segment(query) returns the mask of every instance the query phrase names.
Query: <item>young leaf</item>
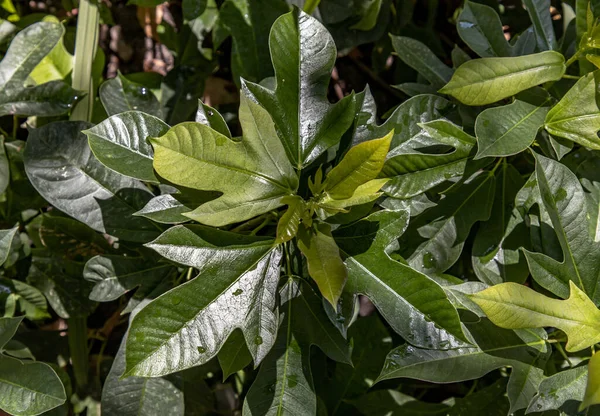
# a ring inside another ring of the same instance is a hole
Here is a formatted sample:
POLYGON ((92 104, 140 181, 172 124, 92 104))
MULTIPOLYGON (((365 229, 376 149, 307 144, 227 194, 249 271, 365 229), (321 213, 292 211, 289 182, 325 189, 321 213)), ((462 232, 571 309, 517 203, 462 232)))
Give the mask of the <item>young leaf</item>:
POLYGON ((244 414, 260 416, 266 415, 273 416, 287 413, 301 415, 317 415, 317 403, 310 363, 310 348, 314 345, 320 348, 329 358, 350 365, 350 350, 341 334, 329 321, 323 310, 321 301, 307 284, 289 280, 281 292, 285 303, 282 307, 282 323, 276 343, 260 368, 259 372, 246 397, 243 409, 244 414))
POLYGON ((65 31, 61 23, 42 21, 34 24, 19 32, 12 42, 5 56, 0 62, 0 115, 14 114, 21 115, 54 116, 67 113, 76 101, 78 92, 73 89, 62 81, 53 81, 33 87, 25 87, 29 75, 34 69, 62 38, 65 31))
POLYGON ((405 230, 408 222, 408 212, 379 211, 356 223, 340 227, 332 234, 346 259, 345 263, 348 270, 348 281, 346 285, 346 292, 354 296, 361 294, 367 296, 374 304, 393 329, 412 344, 426 348, 453 348, 465 345, 465 339, 456 309, 452 305, 441 287, 426 276, 406 265, 391 259, 386 252, 405 230))
POLYGON ((0 355, 0 409, 16 416, 38 415, 61 405, 66 401, 65 390, 61 381, 53 369, 46 363, 21 361, 4 355, 0 355))
POLYGON ((470 1, 466 1, 463 9, 457 20, 457 31, 462 40, 476 53, 481 57, 507 57, 513 55, 512 48, 504 36, 503 26, 498 15, 495 10, 488 6, 470 1))
POLYGON ((478 304, 492 322, 500 327, 512 329, 529 328, 555 327, 563 331, 568 336, 567 351, 578 351, 600 342, 600 312, 589 298, 571 280, 570 284, 571 294, 567 300, 560 300, 549 298, 527 287, 514 283, 505 283, 491 287, 470 296, 478 304))
POLYGON ((480 159, 486 157, 497 157, 510 156, 526 150, 534 141, 538 131, 544 124, 545 117, 549 110, 551 102, 548 93, 541 89, 535 89, 519 94, 514 102, 505 106, 489 108, 480 113, 476 120, 475 128, 478 144, 478 150, 475 159, 480 159))
POLYGON ((598 291, 598 284, 600 277, 600 255, 599 244, 593 241, 588 227, 584 193, 576 176, 563 164, 536 154, 536 169, 535 174, 542 204, 546 210, 559 242, 564 259, 560 262, 546 254, 524 251, 533 277, 538 283, 558 296, 565 298, 569 295, 568 283, 572 281, 589 296, 594 303, 600 302, 600 291, 598 291))
POLYGON ((553 375, 544 379, 540 384, 538 393, 531 401, 525 413, 552 411, 557 409, 567 414, 578 414, 578 403, 583 400, 586 386, 586 381, 588 374, 588 370, 586 366, 582 366, 575 368, 566 370, 553 375))
POLYGON ((159 182, 154 173, 152 164, 153 160, 153 150, 146 140, 149 137, 158 137, 168 132, 169 126, 156 117, 137 111, 129 111, 112 116, 92 128, 82 131, 88 138, 90 147, 96 158, 103 164, 113 170, 126 176, 145 181, 155 183, 159 182))
POLYGON ((111 116, 129 111, 140 111, 152 116, 160 118, 162 114, 160 103, 154 94, 147 88, 129 80, 121 74, 119 72, 116 77, 106 81, 99 87, 99 97, 108 115, 111 116))
POLYGON ((339 200, 351 198, 354 194, 357 188, 376 178, 379 174, 384 164, 389 148, 393 134, 393 130, 383 138, 360 143, 350 149, 338 165, 333 168, 328 174, 324 183, 324 190, 329 196, 335 200, 339 200))
POLYGON ((246 342, 256 364, 260 363, 274 343, 277 329, 277 313, 273 311, 275 307, 275 293, 280 272, 281 249, 273 246, 273 241, 216 230, 202 226, 174 226, 148 245, 164 257, 181 264, 199 269, 198 277, 164 294, 151 302, 135 316, 131 324, 126 348, 127 366, 124 374, 149 377, 164 375, 205 363, 215 356, 233 330, 239 328, 243 331, 246 342))
POLYGON ((281 218, 278 223, 275 243, 280 244, 290 240, 296 236, 300 222, 307 209, 304 200, 298 196, 291 196, 283 199, 283 202, 288 204, 288 208, 281 218))
POLYGON ((546 51, 537 54, 517 57, 499 58, 485 58, 472 60, 465 63, 457 69, 449 83, 440 90, 441 93, 448 94, 465 104, 473 106, 490 104, 545 82, 559 80, 565 72, 565 64, 563 55, 553 51, 546 51))
POLYGON ((537 41, 537 46, 540 51, 550 50, 554 50, 558 49, 550 9, 550 0, 524 0, 523 2, 528 12, 533 25, 537 41))
POLYGON ((600 404, 600 354, 595 353, 592 357, 588 363, 588 378, 584 397, 582 402, 579 407, 579 411, 582 411, 586 408, 592 405, 600 404))
POLYGON ((155 151, 154 168, 159 175, 174 184, 200 190, 223 192, 223 196, 202 205, 185 216, 207 225, 221 226, 249 219, 283 205, 282 198, 293 193, 298 185, 298 179, 294 170, 286 158, 285 153, 268 113, 243 93, 240 108, 240 121, 245 134, 241 141, 231 139, 202 124, 189 122, 180 124, 172 128, 162 137, 150 139, 155 151))
POLYGON ((436 88, 440 88, 450 81, 453 73, 453 70, 447 66, 424 44, 412 38, 391 35, 391 39, 393 48, 404 63, 417 71, 436 88))
POLYGON ((580 79, 576 83, 548 113, 545 120, 545 127, 548 132, 556 136, 564 138, 593 149, 600 149, 600 139, 597 134, 600 129, 600 108, 596 98, 597 86, 600 81, 600 70, 588 74, 580 79))
POLYGON ((463 174, 468 159, 476 142, 475 138, 469 135, 456 125, 446 120, 441 119, 421 124, 422 130, 421 134, 413 136, 412 139, 392 148, 380 176, 391 178, 384 188, 385 193, 395 198, 406 199, 418 195, 452 178, 463 174), (453 151, 449 153, 425 153, 424 148, 436 146, 452 147, 453 151))
POLYGON ((158 228, 146 219, 131 216, 153 196, 141 182, 128 178, 108 169, 97 160, 91 152, 85 136, 80 132, 92 126, 88 123, 80 122, 55 122, 30 131, 24 156, 25 170, 32 184, 41 195, 54 206, 97 231, 108 233, 128 241, 146 242, 158 235, 158 228))
POLYGON ((306 257, 307 265, 310 276, 315 280, 321 293, 331 304, 335 308, 340 297, 348 274, 343 262, 340 256, 340 252, 331 234, 331 228, 328 224, 322 223, 313 228, 300 227, 298 230, 298 246, 303 255, 306 257))
POLYGON ((273 91, 252 83, 247 83, 248 88, 259 102, 272 116, 286 152, 293 166, 297 169, 307 166, 326 150, 339 142, 343 133, 350 127, 354 119, 354 99, 352 94, 335 104, 330 104, 327 98, 327 90, 336 55, 336 48, 332 38, 323 25, 316 19, 295 8, 292 12, 285 14, 276 20, 271 30, 269 43, 271 56, 275 70, 276 87, 273 91))

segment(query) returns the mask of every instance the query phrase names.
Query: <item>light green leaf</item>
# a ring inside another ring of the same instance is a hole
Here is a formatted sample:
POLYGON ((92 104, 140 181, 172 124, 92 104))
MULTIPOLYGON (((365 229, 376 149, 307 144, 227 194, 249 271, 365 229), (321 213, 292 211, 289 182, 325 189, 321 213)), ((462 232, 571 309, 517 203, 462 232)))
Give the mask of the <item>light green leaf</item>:
POLYGON ((15 334, 19 326, 23 319, 23 317, 0 317, 0 352, 4 351, 6 345, 12 338, 15 334))
MULTIPOLYGON (((319 201, 318 207, 326 211, 330 210, 335 211, 345 210, 347 208, 358 205, 366 204, 374 201, 382 195, 381 188, 390 180, 383 178, 385 179, 374 179, 356 188, 353 194, 350 198, 338 200, 334 200, 327 195, 319 201)), ((329 216, 323 214, 325 217, 329 216)), ((322 214, 318 211, 319 215, 322 214)))
POLYGON ((159 182, 154 173, 152 164, 153 160, 153 153, 152 148, 146 139, 150 137, 156 137, 164 135, 170 127, 157 117, 137 111, 129 111, 112 116, 92 128, 82 131, 88 138, 90 147, 95 156, 102 164, 123 175, 149 182, 157 183, 159 182))
POLYGON ((490 216, 493 203, 493 195, 495 188, 495 178, 489 171, 480 174, 469 182, 457 188, 446 196, 434 207, 427 210, 412 221, 409 230, 400 240, 401 253, 407 260, 409 265, 420 272, 430 274, 442 273, 452 266, 459 258, 471 229, 476 222, 487 220, 490 216))
POLYGON ((503 328, 513 329, 530 328, 555 327, 565 332, 568 338, 566 346, 566 351, 578 351, 600 342, 600 312, 589 298, 571 280, 570 284, 571 294, 567 300, 558 300, 547 297, 525 286, 514 283, 505 283, 491 287, 470 297, 479 305, 493 323, 503 328))
POLYGON ((95 284, 89 296, 89 299, 100 302, 107 302, 117 299, 124 294, 140 286, 144 287, 145 291, 154 287, 164 279, 174 272, 174 268, 170 264, 158 263, 143 257, 127 257, 116 255, 100 255, 92 258, 86 263, 83 273, 83 277, 87 280, 95 284))
POLYGON ((427 122, 420 125, 422 129, 420 134, 416 135, 411 139, 391 149, 380 176, 391 178, 384 188, 385 193, 395 198, 406 199, 420 194, 454 177, 461 176, 464 172, 467 161, 477 140, 465 132, 458 126, 444 119, 427 122), (453 152, 426 153, 426 148, 434 148, 437 147, 453 147, 453 152))
POLYGON ((563 55, 553 51, 547 51, 536 54, 517 57, 497 58, 486 58, 476 59, 466 62, 457 69, 449 83, 440 90, 441 93, 448 94, 465 104, 474 106, 490 104, 545 82, 559 80, 565 72, 565 64, 563 55))
POLYGON ((404 211, 379 211, 355 223, 337 228, 333 234, 340 251, 347 257, 345 263, 348 270, 348 280, 345 291, 353 296, 360 294, 367 296, 374 304, 393 329, 412 344, 426 348, 454 348, 465 345, 465 339, 457 312, 440 286, 432 280, 407 265, 391 259, 387 253, 391 246, 406 229, 408 221, 408 213, 404 211))
POLYGON ((233 138, 232 137, 231 133, 223 116, 215 109, 205 104, 200 100, 198 100, 198 109, 195 116, 195 121, 209 126, 214 130, 229 138, 233 138))
MULTIPOLYGON (((66 50, 62 37, 54 47, 41 61, 28 76, 37 84, 41 84, 52 81, 63 81, 73 69, 73 56, 66 50)), ((58 23, 58 19, 56 19, 56 23, 58 23)))
POLYGON ((134 212, 143 207, 152 195, 143 183, 126 177, 106 168, 92 155, 85 136, 80 131, 90 128, 90 124, 82 122, 55 122, 30 131, 24 155, 25 170, 32 184, 45 199, 57 208, 98 231, 107 233, 128 241, 146 242, 158 235, 159 228, 146 219, 132 216, 134 212))
POLYGON ((34 416, 50 410, 63 404, 66 400, 65 390, 61 381, 52 368, 46 364, 39 362, 26 362, 0 354, 0 408, 14 416, 34 416))
POLYGON ((550 9, 550 0, 523 0, 524 5, 526 8, 532 22, 536 36, 538 49, 542 51, 549 50, 554 50, 558 49, 558 44, 556 40, 550 9))
POLYGON ((475 128, 478 144, 478 150, 475 159, 480 159, 486 157, 501 157, 514 155, 527 149, 534 141, 538 131, 544 124, 545 117, 550 108, 551 101, 548 93, 541 89, 536 89, 520 93, 514 102, 505 106, 490 108, 485 110, 479 114, 476 120, 475 128))
POLYGON ((327 98, 327 91, 337 51, 333 40, 323 25, 316 19, 297 9, 276 19, 271 31, 269 43, 271 56, 275 70, 276 87, 273 91, 252 83, 246 85, 259 102, 272 116, 286 152, 293 166, 297 169, 301 169, 311 163, 326 150, 339 142, 343 133, 350 127, 354 119, 354 96, 351 94, 335 104, 330 104, 327 98))
POLYGON ((309 274, 317 284, 321 293, 331 304, 335 308, 340 297, 347 278, 347 271, 340 256, 340 252, 331 234, 331 228, 328 224, 322 223, 312 228, 300 227, 298 230, 298 247, 306 259, 309 274))
POLYGON ((360 3, 366 3, 368 7, 364 11, 361 20, 349 28, 353 30, 368 31, 372 30, 375 26, 382 6, 383 0, 370 0, 372 1, 362 2, 360 3))
POLYGON ((243 407, 243 415, 272 416, 285 414, 304 415, 317 415, 317 398, 315 393, 310 361, 310 349, 313 345, 318 347, 330 358, 341 363, 350 364, 350 349, 342 336, 329 320, 323 310, 322 301, 306 283, 289 280, 281 291, 282 304, 282 323, 275 345, 260 367, 258 374, 245 399, 243 407))
POLYGON ((239 330, 234 330, 223 345, 219 351, 217 357, 223 373, 223 382, 231 375, 247 367, 252 361, 252 357, 245 343, 243 332, 239 330))
POLYGON ((540 384, 538 393, 531 401, 526 411, 527 413, 536 412, 543 412, 556 409, 568 415, 574 415, 578 413, 577 407, 584 397, 588 370, 586 366, 581 366, 576 368, 566 370, 553 375, 544 379, 540 384))
POLYGON ((76 101, 78 92, 73 89, 62 81, 54 81, 33 87, 25 87, 28 77, 34 69, 55 47, 62 38, 64 31, 62 24, 54 22, 45 21, 36 23, 19 32, 10 45, 9 49, 0 63, 0 115, 14 114, 19 115, 54 116, 67 113, 76 101))
POLYGON ((324 183, 324 190, 329 196, 335 200, 339 200, 351 198, 354 194, 357 188, 376 178, 379 174, 384 164, 389 148, 393 134, 393 130, 383 138, 360 143, 350 149, 343 158, 338 165, 333 168, 328 174, 324 183))
POLYGON ((588 376, 587 383, 583 400, 579 408, 579 412, 592 405, 600 404, 600 354, 595 353, 589 361, 588 364, 588 376))
POLYGON ((600 149, 600 139, 597 134, 600 129, 600 108, 596 99, 598 82, 600 81, 600 70, 588 74, 580 79, 576 83, 548 113, 545 120, 545 127, 548 132, 556 136, 567 139, 593 149, 600 149))
POLYGON ((538 283, 558 296, 565 298, 570 294, 568 285, 571 280, 590 297, 594 304, 600 302, 600 291, 598 287, 600 280, 600 255, 599 244, 595 242, 590 234, 587 219, 586 203, 583 190, 576 176, 563 164, 536 154, 536 167, 535 176, 537 180, 537 188, 541 194, 540 201, 548 215, 563 254, 563 258, 560 262, 546 254, 524 251, 533 277, 538 283))
POLYGON ((11 229, 4 230, 0 230, 0 266, 7 260, 12 244, 14 238, 19 228, 17 224, 16 226, 11 229))
POLYGON ((298 227, 303 216, 307 210, 304 200, 298 196, 291 196, 283 199, 283 202, 288 204, 288 208, 281 218, 278 223, 277 230, 276 245, 290 240, 295 237, 298 231, 298 227))
POLYGON ((504 36, 503 26, 498 15, 495 10, 488 6, 471 1, 467 1, 457 21, 457 31, 462 40, 476 53, 481 57, 507 57, 513 55, 512 48, 504 36))
POLYGON ((260 363, 274 343, 277 329, 277 314, 274 310, 276 290, 280 272, 281 249, 273 246, 273 241, 221 231, 202 226, 174 226, 148 245, 165 258, 200 270, 196 278, 164 294, 151 302, 137 314, 131 324, 127 344, 127 365, 125 375, 152 377, 168 374, 205 363, 214 357, 234 329, 241 329, 256 366, 260 363))
POLYGON ((243 140, 233 140, 200 123, 182 123, 170 129, 164 136, 150 139, 155 151, 154 168, 159 175, 174 184, 200 190, 223 192, 224 195, 184 215, 206 225, 221 226, 248 219, 272 210, 282 205, 282 198, 293 193, 298 185, 298 179, 286 156, 269 115, 264 109, 242 94, 240 118, 244 135, 243 140))
POLYGON ((108 115, 111 116, 128 111, 142 111, 150 115, 160 118, 162 113, 159 101, 149 88, 129 80, 119 72, 117 76, 102 83, 99 89, 99 97, 108 115))
POLYGON ((0 301, 6 297, 13 296, 21 312, 30 320, 40 320, 51 317, 48 311, 46 299, 42 293, 36 288, 18 280, 13 280, 5 278, 0 278, 0 284, 3 292, 0 296, 0 301))
POLYGON ((426 45, 412 38, 391 35, 391 39, 393 48, 403 62, 407 65, 414 69, 435 87, 440 88, 450 81, 454 71, 443 63, 426 45))

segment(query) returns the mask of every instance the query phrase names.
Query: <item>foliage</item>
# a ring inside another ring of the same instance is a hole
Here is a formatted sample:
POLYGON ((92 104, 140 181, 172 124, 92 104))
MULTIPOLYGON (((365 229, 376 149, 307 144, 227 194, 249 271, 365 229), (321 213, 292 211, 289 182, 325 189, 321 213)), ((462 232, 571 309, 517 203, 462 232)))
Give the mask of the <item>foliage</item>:
POLYGON ((171 16, 145 26, 146 41, 170 52, 173 66, 163 76, 104 67, 104 51, 84 54, 77 47, 95 46, 99 20, 109 26, 115 12, 104 3, 81 0, 78 20, 65 0, 63 18, 26 13, 9 1, 0 2, 0 320, 0 410, 16 415, 213 415, 451 415, 598 414, 600 406, 600 173, 600 8, 596 1, 576 0, 575 8, 547 0, 521 0, 514 8, 488 1, 467 1, 454 11, 450 2, 415 2, 408 0, 297 1, 272 0, 178 1, 132 0, 127 7, 142 16, 171 16), (218 82, 229 83, 236 92, 214 89, 218 82), (102 79, 109 69, 116 77, 102 79))

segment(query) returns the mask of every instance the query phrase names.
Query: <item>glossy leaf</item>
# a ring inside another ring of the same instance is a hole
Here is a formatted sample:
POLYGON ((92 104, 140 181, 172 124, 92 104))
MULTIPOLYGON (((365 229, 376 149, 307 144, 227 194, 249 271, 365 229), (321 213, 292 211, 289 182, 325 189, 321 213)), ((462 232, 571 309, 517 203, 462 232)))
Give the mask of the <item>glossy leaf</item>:
POLYGON ((141 209, 132 215, 146 217, 147 218, 159 223, 170 224, 177 224, 190 221, 191 219, 183 215, 184 214, 192 211, 200 205, 217 197, 219 193, 196 191, 198 192, 190 192, 186 189, 183 193, 165 194, 154 197, 141 209))
POLYGON ((586 408, 592 405, 599 404, 600 402, 600 355, 594 354, 588 363, 588 376, 586 388, 584 397, 579 409, 579 412, 586 408))
POLYGON ((288 204, 288 209, 286 211, 281 217, 277 226, 277 234, 276 243, 279 244, 290 240, 296 236, 300 222, 307 209, 304 200, 297 196, 289 197, 282 201, 288 204))
POLYGON ((268 113, 261 107, 242 94, 240 121, 245 134, 242 140, 233 140, 200 123, 183 123, 170 129, 164 136, 150 139, 155 151, 154 168, 159 175, 175 184, 194 189, 223 192, 222 196, 184 215, 207 225, 220 226, 246 220, 281 206, 283 197, 295 191, 298 185, 298 179, 284 152, 268 113))
POLYGON ((35 129, 30 133, 24 155, 25 169, 32 184, 42 196, 60 210, 83 222, 95 230, 117 236, 125 240, 144 242, 158 235, 158 228, 144 219, 131 216, 140 208, 153 196, 142 183, 116 173, 106 168, 93 156, 81 131, 91 127, 88 123, 78 122, 57 122, 35 129))
POLYGON ((544 124, 545 117, 549 110, 551 102, 547 93, 542 90, 532 90, 518 95, 514 102, 505 106, 490 108, 483 111, 477 118, 475 128, 478 144, 478 150, 475 159, 487 157, 501 157, 514 155, 527 149, 533 142, 539 130, 544 124))
POLYGON ((538 49, 542 51, 547 50, 556 50, 558 47, 552 23, 552 19, 550 11, 550 0, 524 0, 524 4, 528 12, 534 28, 537 41, 538 49))
POLYGON ((138 111, 129 111, 110 117, 94 127, 83 131, 88 138, 90 147, 96 158, 106 166, 119 173, 137 179, 150 182, 158 183, 158 180, 154 174, 152 165, 153 159, 153 150, 146 140, 149 137, 156 137, 161 136, 167 132, 169 126, 156 117, 138 111))
POLYGON ((562 54, 552 51, 547 51, 536 54, 517 57, 497 58, 484 58, 472 60, 465 63, 457 69, 449 83, 439 91, 450 95, 467 105, 484 105, 493 103, 545 82, 559 80, 565 72, 564 58, 562 54))
POLYGON ((204 124, 211 127, 212 129, 229 138, 232 138, 232 136, 228 126, 225 120, 221 114, 215 109, 205 104, 199 99, 198 105, 198 109, 196 113, 195 120, 196 122, 204 124))
POLYGON ((341 295, 348 273, 340 256, 340 252, 331 234, 331 227, 327 224, 321 224, 313 228, 307 229, 304 227, 299 228, 298 243, 298 247, 306 259, 309 274, 317 284, 322 295, 335 307, 341 295))
POLYGON ((391 178, 384 188, 385 193, 395 198, 406 199, 420 194, 454 177, 461 176, 465 169, 467 161, 472 152, 476 140, 457 126, 446 120, 437 120, 422 124, 422 131, 411 139, 391 149, 380 176, 391 178), (427 148, 436 148, 436 146, 445 148, 450 147, 454 149, 451 153, 426 152, 427 148))
POLYGON ((481 292, 471 295, 472 299, 481 307, 491 321, 500 327, 512 329, 552 327, 560 329, 567 335, 568 339, 566 347, 567 351, 579 351, 600 341, 600 312, 589 298, 572 281, 570 282, 571 296, 565 300, 560 300, 549 298, 527 287, 514 283, 505 283, 491 287, 481 292))
POLYGON ((280 415, 286 413, 302 415, 316 414, 317 402, 310 362, 310 349, 314 344, 332 359, 346 364, 350 363, 350 351, 344 339, 334 326, 328 320, 321 306, 321 301, 305 283, 289 281, 281 292, 285 303, 282 307, 282 323, 276 343, 264 362, 244 401, 243 415, 280 415))
POLYGON ((363 185, 377 177, 383 167, 390 145, 393 134, 393 132, 389 132, 384 138, 369 141, 358 144, 349 150, 339 164, 334 167, 328 174, 324 183, 324 191, 332 198, 338 200, 351 198, 359 186, 363 185))
POLYGON ((406 229, 408 218, 408 212, 379 211, 356 223, 338 228, 333 234, 336 242, 346 258, 345 263, 348 270, 348 280, 345 291, 353 295, 362 294, 370 299, 393 329, 412 344, 426 348, 454 348, 465 345, 466 340, 457 313, 441 287, 427 277, 407 265, 391 259, 386 252, 389 248, 406 229))
POLYGON ((600 139, 597 134, 600 129, 600 108, 596 99, 597 86, 600 79, 600 71, 595 71, 579 79, 577 82, 547 114, 545 122, 545 127, 548 132, 556 136, 567 139, 593 149, 600 149, 600 139))
POLYGON ((12 339, 16 332, 24 317, 17 317, 13 318, 9 317, 0 318, 0 351, 4 351, 7 343, 12 339))
POLYGON ((405 64, 413 68, 435 87, 440 88, 450 81, 453 73, 453 70, 447 66, 425 45, 417 40, 406 37, 396 36, 391 36, 392 44, 396 52, 405 64))
POLYGON ((9 357, 4 355, 0 355, 0 408, 14 416, 37 415, 50 410, 63 404, 66 400, 65 390, 59 378, 52 368, 46 364, 39 362, 28 362, 9 357))
POLYGON ((243 331, 246 342, 256 364, 260 363, 273 345, 277 329, 277 315, 275 311, 275 293, 279 276, 280 248, 274 248, 272 241, 220 231, 201 226, 174 226, 148 245, 165 258, 200 270, 196 278, 164 294, 151 302, 137 314, 131 324, 127 344, 127 367, 124 374, 140 376, 160 376, 205 363, 215 356, 232 331, 237 328, 243 331))
POLYGON ((11 229, 4 230, 0 230, 0 265, 2 265, 7 259, 9 255, 11 246, 19 227, 16 226, 11 229))
POLYGON ((471 1, 467 1, 457 21, 457 31, 464 42, 476 53, 481 57, 507 57, 513 55, 512 48, 504 36, 503 26, 497 13, 489 6, 471 1))
POLYGON ((331 36, 319 21, 301 11, 295 9, 276 20, 271 30, 269 43, 271 56, 275 70, 276 87, 273 91, 252 83, 246 85, 258 101, 271 115, 286 152, 293 166, 297 169, 307 166, 326 150, 339 142, 343 133, 351 126, 354 118, 354 99, 352 94, 335 104, 330 104, 326 96, 332 70, 336 55, 336 48, 331 36))
POLYGON ((577 408, 581 400, 583 400, 588 372, 586 366, 582 366, 575 368, 566 370, 558 373, 546 378, 540 383, 539 392, 531 401, 527 410, 528 413, 533 412, 542 412, 557 409, 568 414, 577 414, 577 408))
POLYGON ((117 76, 102 83, 99 89, 99 97, 108 115, 111 116, 129 111, 142 111, 150 115, 160 118, 162 113, 159 101, 153 93, 147 87, 129 80, 120 73, 117 76))

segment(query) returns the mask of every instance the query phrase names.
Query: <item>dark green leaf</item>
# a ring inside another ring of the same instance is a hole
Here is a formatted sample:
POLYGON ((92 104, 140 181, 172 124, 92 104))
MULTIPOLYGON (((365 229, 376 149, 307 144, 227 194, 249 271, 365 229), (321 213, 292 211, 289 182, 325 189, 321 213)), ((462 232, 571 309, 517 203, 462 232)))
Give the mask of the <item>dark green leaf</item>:
POLYGON ((365 395, 353 400, 348 401, 365 415, 374 416, 400 416, 404 415, 417 416, 438 416, 448 415, 449 406, 441 403, 432 403, 420 401, 412 397, 395 390, 374 390, 365 395))
POLYGON ((504 36, 503 26, 497 13, 490 7, 477 3, 471 1, 467 1, 457 21, 457 29, 460 36, 465 43, 476 53, 481 57, 505 57, 512 56, 513 53, 510 45, 504 36))
POLYGON ((159 101, 149 89, 140 84, 131 81, 119 73, 116 77, 106 81, 99 87, 99 97, 108 115, 111 116, 128 111, 140 111, 160 118, 162 113, 159 101))
POLYGON ((546 378, 540 383, 539 392, 531 401, 526 412, 541 412, 554 409, 558 409, 565 413, 574 415, 578 413, 577 409, 579 404, 583 400, 588 372, 586 365, 558 373, 546 378))
POLYGON ((425 45, 417 40, 406 37, 395 36, 391 36, 393 48, 403 62, 417 71, 436 88, 440 88, 450 81, 453 73, 453 70, 447 66, 425 45))
POLYGON ((16 234, 19 228, 18 225, 10 229, 4 230, 0 230, 0 266, 6 261, 10 253, 11 247, 16 234))
POLYGON ((2 317, 0 320, 0 351, 4 351, 7 343, 12 339, 24 317, 17 317, 13 318, 9 317, 2 317))
POLYGON ((449 416, 470 416, 478 413, 490 416, 506 416, 509 412, 509 405, 508 400, 505 395, 507 382, 506 379, 500 379, 493 384, 461 399, 457 399, 455 404, 448 413, 449 416))
POLYGON ((198 100, 198 109, 196 113, 195 120, 196 122, 204 124, 211 127, 212 129, 229 138, 232 138, 232 136, 228 126, 222 115, 215 109, 205 104, 200 100, 198 100))
POLYGON ((249 365, 252 361, 252 357, 246 345, 244 338, 243 332, 239 330, 234 330, 223 345, 217 356, 221 368, 223 373, 223 382, 231 375, 241 370, 249 365))
POLYGON ((4 147, 4 143, 5 139, 4 136, 0 135, 0 195, 4 194, 10 182, 10 170, 9 161, 4 147))
POLYGON ((184 18, 188 20, 192 20, 198 17, 203 13, 207 6, 207 0, 182 0, 182 7, 184 18))
POLYGON ((538 49, 542 51, 547 50, 554 50, 558 49, 558 45, 556 41, 550 9, 550 0, 524 0, 523 2, 528 12, 534 27, 538 49))

